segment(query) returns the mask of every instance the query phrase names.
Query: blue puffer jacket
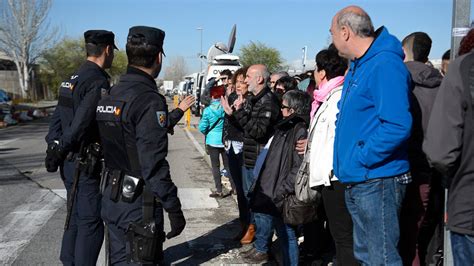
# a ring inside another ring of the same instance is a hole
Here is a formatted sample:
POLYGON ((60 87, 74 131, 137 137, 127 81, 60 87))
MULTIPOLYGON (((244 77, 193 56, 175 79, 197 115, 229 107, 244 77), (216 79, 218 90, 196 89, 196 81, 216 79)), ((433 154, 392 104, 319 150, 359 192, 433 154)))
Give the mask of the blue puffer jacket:
POLYGON ((204 109, 203 114, 201 120, 199 124, 199 129, 204 135, 208 129, 220 118, 222 119, 218 123, 208 134, 206 138, 206 144, 215 147, 224 147, 222 140, 222 136, 224 121, 224 117, 225 113, 223 108, 220 103, 220 99, 214 99, 209 106, 204 109))
POLYGON ((336 132, 334 146, 334 173, 342 183, 357 183, 371 179, 395 176, 409 171, 409 167, 407 151, 407 140, 410 136, 412 120, 409 101, 410 75, 403 62, 404 54, 399 39, 389 34, 386 28, 382 27, 376 31, 377 36, 365 55, 351 62, 350 68, 345 80, 341 99, 338 104, 339 112, 336 123, 336 132))

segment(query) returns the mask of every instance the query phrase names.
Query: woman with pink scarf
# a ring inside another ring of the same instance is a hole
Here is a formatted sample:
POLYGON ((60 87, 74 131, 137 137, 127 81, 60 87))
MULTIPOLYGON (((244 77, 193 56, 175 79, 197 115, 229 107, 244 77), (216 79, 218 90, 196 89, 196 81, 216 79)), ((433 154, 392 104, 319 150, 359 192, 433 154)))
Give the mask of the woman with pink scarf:
POLYGON ((311 122, 308 135, 308 140, 304 159, 309 165, 310 186, 314 188, 322 186, 322 194, 325 211, 328 219, 329 228, 334 240, 336 248, 336 259, 338 265, 358 265, 353 254, 353 244, 352 221, 345 203, 345 188, 333 174, 332 168, 333 162, 333 150, 335 131, 336 116, 338 112, 337 104, 341 97, 344 80, 344 76, 348 66, 347 61, 339 56, 337 51, 332 45, 329 48, 321 51, 316 55, 316 67, 314 74, 317 87, 313 94, 313 99, 311 114, 311 122))

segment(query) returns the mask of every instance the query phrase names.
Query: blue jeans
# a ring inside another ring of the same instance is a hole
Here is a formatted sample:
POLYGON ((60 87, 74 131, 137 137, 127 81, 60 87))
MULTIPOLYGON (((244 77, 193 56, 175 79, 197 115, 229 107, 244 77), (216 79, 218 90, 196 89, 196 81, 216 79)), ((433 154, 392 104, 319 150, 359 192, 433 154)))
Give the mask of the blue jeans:
MULTIPOLYGON (((254 181, 254 176, 253 171, 254 173, 254 168, 249 168, 243 165, 242 170, 242 185, 245 198, 247 202, 247 206, 249 206, 250 200, 248 193, 255 180, 254 181)), ((249 217, 248 219, 251 225, 256 223, 255 221, 253 212, 249 209, 249 217)))
POLYGON ((451 231, 451 243, 454 262, 454 266, 470 265, 474 265, 474 236, 465 235, 461 234, 455 233, 451 231))
POLYGON ((353 185, 347 187, 345 193, 345 199, 348 211, 350 212, 353 221, 354 247, 354 254, 356 259, 364 265, 402 265, 402 261, 397 249, 400 235, 399 224, 399 218, 401 205, 406 189, 406 185, 398 183, 394 178, 385 178, 383 179, 373 179, 366 182, 353 185))
POLYGON ((270 244, 272 239, 273 233, 273 221, 274 217, 270 215, 262 213, 257 213, 253 213, 256 227, 256 230, 254 246, 257 251, 263 253, 267 253, 269 249, 269 242, 270 244))
POLYGON ((284 265, 298 266, 299 255, 298 244, 296 236, 295 229, 289 225, 285 224, 281 218, 273 217, 273 223, 282 248, 284 260, 284 265))
POLYGON ((254 168, 249 168, 245 166, 243 166, 242 169, 242 182, 244 194, 247 199, 247 202, 249 202, 249 198, 248 194, 251 187, 254 182, 254 173, 253 175, 254 168))

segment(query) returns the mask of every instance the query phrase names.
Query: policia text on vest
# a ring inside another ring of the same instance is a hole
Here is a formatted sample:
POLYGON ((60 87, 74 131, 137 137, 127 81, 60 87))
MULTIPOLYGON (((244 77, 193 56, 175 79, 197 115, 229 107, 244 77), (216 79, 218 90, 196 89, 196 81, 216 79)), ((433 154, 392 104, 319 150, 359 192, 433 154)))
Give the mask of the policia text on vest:
POLYGON ((186 223, 177 194, 177 189, 171 179, 169 165, 166 159, 168 148, 168 131, 173 125, 164 97, 159 94, 154 78, 158 75, 161 66, 164 32, 155 28, 140 26, 130 28, 127 43, 127 51, 129 66, 125 75, 121 76, 119 82, 102 98, 94 109, 98 124, 105 162, 104 178, 101 185, 102 191, 102 217, 107 227, 109 242, 110 260, 111 265, 124 263, 139 264, 160 264, 163 260, 163 241, 167 238, 175 237, 183 231, 186 223), (172 231, 164 235, 164 214, 163 209, 167 211, 172 231))

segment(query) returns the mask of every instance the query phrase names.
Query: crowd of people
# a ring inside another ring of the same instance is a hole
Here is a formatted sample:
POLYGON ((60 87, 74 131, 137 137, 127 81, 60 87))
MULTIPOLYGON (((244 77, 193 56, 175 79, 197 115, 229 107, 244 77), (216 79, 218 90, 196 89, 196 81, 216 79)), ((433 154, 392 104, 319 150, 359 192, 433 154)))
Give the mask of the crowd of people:
MULTIPOLYGON (((209 101, 199 125, 211 158, 215 189, 209 196, 219 199, 233 193, 237 195, 241 232, 235 238, 247 247, 239 253, 248 264, 265 263, 273 253, 282 265, 308 264, 318 260, 323 264, 344 265, 413 265, 438 264, 444 254, 442 234, 446 224, 451 233, 451 247, 455 265, 474 265, 474 137, 474 28, 462 39, 456 59, 444 55, 441 72, 434 68, 428 60, 431 47, 431 38, 425 32, 413 32, 400 41, 383 26, 375 30, 368 14, 358 6, 349 6, 338 12, 331 22, 332 45, 316 53, 314 71, 293 77, 284 72, 270 73, 265 65, 259 64, 221 73, 219 79, 209 81, 209 101), (233 184, 229 194, 222 186, 220 160, 233 184), (272 245, 274 232, 279 244, 272 245), (271 252, 277 246, 281 252, 271 252)), ((112 88, 106 69, 111 67, 114 58, 115 34, 105 30, 88 30, 84 35, 87 58, 78 70, 61 84, 58 103, 50 122, 45 163, 48 172, 59 172, 67 191, 67 214, 60 255, 61 262, 66 265, 96 265, 104 237, 108 238, 108 263, 112 265, 163 264, 163 241, 177 236, 185 229, 186 222, 176 187, 171 178, 168 160, 168 135, 194 101, 194 97, 186 97, 175 110, 169 111, 164 96, 158 93, 155 79, 161 71, 165 32, 154 27, 136 26, 129 29, 126 45, 128 70, 112 88), (164 210, 168 215, 171 231, 164 233, 164 210)))
POLYGON ((358 6, 342 8, 334 17, 331 24, 332 45, 316 53, 314 71, 293 77, 285 72, 269 73, 265 65, 259 64, 241 68, 234 72, 225 71, 208 87, 211 98, 198 127, 206 137, 206 145, 211 159, 215 188, 210 197, 221 197, 236 193, 242 232, 235 238, 249 247, 240 253, 247 263, 264 263, 270 259, 272 236, 276 233, 282 256, 279 260, 283 265, 296 265, 317 260, 335 265, 426 265, 439 263, 443 258, 444 188, 448 188, 447 227, 450 231, 455 265, 474 265, 474 200, 470 192, 474 191, 473 86, 474 30, 470 31, 461 42, 459 56, 449 64, 449 50, 444 54, 441 70, 437 69, 428 61, 432 40, 424 31, 411 33, 400 41, 383 26, 375 29, 368 14, 358 6), (231 179, 232 189, 227 193, 222 189, 219 154, 231 179), (299 236, 304 236, 304 243, 298 243, 299 236))

